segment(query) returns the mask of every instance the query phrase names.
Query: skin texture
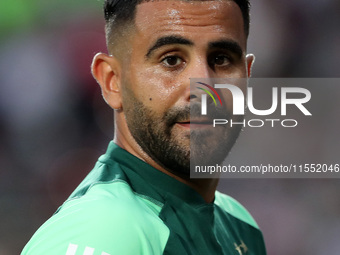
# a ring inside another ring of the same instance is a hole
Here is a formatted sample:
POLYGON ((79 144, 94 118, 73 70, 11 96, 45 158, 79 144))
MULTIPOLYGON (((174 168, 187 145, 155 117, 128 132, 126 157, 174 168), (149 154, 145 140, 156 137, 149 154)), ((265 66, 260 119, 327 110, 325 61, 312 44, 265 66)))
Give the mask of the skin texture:
MULTIPOLYGON (((242 15, 238 5, 231 1, 200 1, 188 2, 172 0, 168 1, 145 2, 138 5, 134 25, 127 27, 123 37, 115 40, 114 47, 109 45, 110 56, 101 53, 96 55, 93 61, 92 68, 93 75, 101 86, 103 95, 106 101, 115 111, 115 136, 114 141, 121 147, 161 171, 192 187, 208 202, 213 201, 218 179, 190 179, 187 174, 188 160, 190 161, 190 131, 209 133, 203 125, 197 124, 187 125, 191 118, 187 111, 191 102, 197 101, 197 97, 191 96, 190 87, 190 78, 244 78, 250 76, 251 65, 253 61, 253 55, 245 56, 247 39, 244 30, 242 15), (225 47, 220 45, 236 45, 238 50, 233 47, 225 47)), ((233 135, 230 131, 223 131, 226 137, 237 137, 239 131, 235 131, 233 135)), ((232 100, 222 99, 230 106, 232 100)))

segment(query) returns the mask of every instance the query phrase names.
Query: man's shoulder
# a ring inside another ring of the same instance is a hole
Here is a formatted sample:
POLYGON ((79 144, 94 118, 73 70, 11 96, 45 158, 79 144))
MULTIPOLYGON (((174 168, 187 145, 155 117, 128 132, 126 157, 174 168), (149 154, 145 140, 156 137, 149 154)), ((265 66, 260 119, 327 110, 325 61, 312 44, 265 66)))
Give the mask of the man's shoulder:
POLYGON ((98 183, 93 185, 83 196, 74 198, 66 201, 56 214, 47 221, 36 233, 31 240, 26 248, 28 252, 23 254, 46 254, 55 248, 56 252, 51 254, 58 254, 57 250, 65 254, 67 249, 77 246, 80 249, 86 249, 86 247, 92 247, 110 254, 112 253, 116 254, 121 253, 132 254, 142 247, 149 247, 148 253, 153 254, 152 250, 159 250, 164 246, 169 235, 169 230, 158 216, 161 209, 161 205, 135 193, 125 181, 120 180, 116 180, 109 183, 98 183))
POLYGON ((81 196, 71 198, 62 205, 58 213, 67 210, 71 210, 76 207, 80 208, 85 212, 89 211, 89 215, 93 215, 91 212, 101 213, 109 211, 110 213, 119 214, 124 213, 125 215, 136 214, 135 212, 155 214, 159 213, 163 205, 159 202, 134 192, 130 186, 126 181, 117 179, 107 182, 99 182, 92 184, 85 194, 81 196))
POLYGON ((216 191, 215 196, 215 204, 234 217, 254 227, 255 228, 259 229, 258 225, 246 208, 235 199, 228 195, 222 193, 218 191, 216 191))
POLYGON ((163 223, 158 216, 163 205, 146 197, 135 193, 125 181, 121 180, 115 180, 109 183, 99 183, 92 186, 84 196, 66 201, 59 212, 55 216, 62 219, 67 215, 75 214, 72 218, 83 218, 83 222, 90 229, 112 235, 112 231, 121 234, 131 235, 132 232, 136 233, 137 230, 142 230, 146 233, 153 232, 155 227, 163 225, 163 223))

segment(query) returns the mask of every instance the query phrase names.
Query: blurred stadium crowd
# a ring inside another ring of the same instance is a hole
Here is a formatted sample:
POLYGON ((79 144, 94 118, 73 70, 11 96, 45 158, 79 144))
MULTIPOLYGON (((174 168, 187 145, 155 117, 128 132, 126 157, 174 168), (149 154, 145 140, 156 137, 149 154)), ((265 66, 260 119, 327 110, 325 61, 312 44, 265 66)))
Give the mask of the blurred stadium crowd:
MULTIPOLYGON (((0 5, 0 212, 0 255, 18 254, 33 233, 57 208, 67 197, 92 167, 99 155, 105 152, 108 141, 113 137, 113 113, 101 98, 100 90, 90 73, 91 60, 96 52, 106 51, 104 37, 104 23, 101 10, 102 1, 94 0, 53 1, 30 0, 1 0, 0 5)), ((221 181, 220 190, 235 197, 248 208, 262 228, 270 255, 285 255, 289 254, 310 255, 339 254, 340 218, 340 179, 239 179, 221 181)), ((340 43, 340 2, 336 0, 299 0, 293 1, 253 0, 251 17, 252 21, 249 43, 249 52, 255 53, 257 58, 253 72, 253 77, 339 77, 340 43)), ((241 144, 253 144, 260 141, 248 139, 241 144)), ((324 131, 311 128, 318 135, 324 131)), ((280 137, 275 137, 275 143, 281 143, 280 137)), ((258 146, 271 146, 269 141, 258 146)), ((339 136, 334 128, 332 135, 339 136)), ((339 160, 339 150, 335 154, 339 160)), ((320 150, 313 150, 317 155, 320 150)))

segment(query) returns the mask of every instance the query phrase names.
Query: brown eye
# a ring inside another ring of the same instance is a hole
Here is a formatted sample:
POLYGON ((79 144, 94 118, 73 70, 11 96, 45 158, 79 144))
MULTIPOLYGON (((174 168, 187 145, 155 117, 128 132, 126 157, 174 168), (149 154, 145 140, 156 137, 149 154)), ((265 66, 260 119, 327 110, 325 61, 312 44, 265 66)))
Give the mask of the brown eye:
POLYGON ((224 54, 220 53, 222 54, 211 54, 213 55, 209 56, 208 61, 209 66, 213 69, 217 68, 221 68, 228 67, 232 62, 232 60, 228 55, 224 54))
POLYGON ((228 62, 230 62, 228 57, 223 55, 218 55, 220 56, 216 56, 214 60, 214 64, 220 66, 224 66, 228 64, 230 63, 228 62))
POLYGON ((182 59, 176 56, 167 56, 169 57, 165 57, 162 61, 163 64, 170 67, 174 67, 181 64, 183 62, 182 59))

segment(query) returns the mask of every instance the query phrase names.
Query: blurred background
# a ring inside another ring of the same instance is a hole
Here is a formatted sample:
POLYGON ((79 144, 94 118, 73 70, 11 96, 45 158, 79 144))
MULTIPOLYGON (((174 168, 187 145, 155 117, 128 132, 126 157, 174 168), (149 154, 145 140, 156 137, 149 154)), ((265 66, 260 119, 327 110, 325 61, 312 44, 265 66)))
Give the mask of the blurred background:
MULTIPOLYGON (((97 158, 105 152, 107 144, 113 136, 113 113, 102 99, 99 87, 90 74, 90 62, 97 51, 105 52, 104 25, 102 10, 102 0, 49 0, 0 0, 0 235, 0 255, 19 254, 25 244, 40 225, 51 216, 92 168, 97 158)), ((340 179, 223 179, 220 184, 220 190, 234 197, 247 207, 263 230, 269 255, 282 255, 293 254, 306 255, 339 254, 340 218, 340 179)), ((290 1, 268 0, 252 1, 252 22, 248 50, 257 56, 253 77, 339 77, 340 43, 340 2, 336 0, 300 0, 290 1)), ((266 138, 265 142, 251 136, 241 140, 236 150, 247 153, 247 147, 257 147, 259 152, 264 148, 272 148, 265 156, 278 157, 276 147, 285 137, 266 138)), ((318 126, 309 130, 317 135, 327 133, 326 141, 331 141, 333 135, 338 136, 339 131, 333 128, 332 132, 325 131, 318 126)), ((327 144, 316 150, 309 149, 312 157, 328 151, 321 151, 327 144)), ((338 118, 340 111, 334 111, 333 118, 338 118)), ((335 92, 340 93, 340 88, 335 92)))

